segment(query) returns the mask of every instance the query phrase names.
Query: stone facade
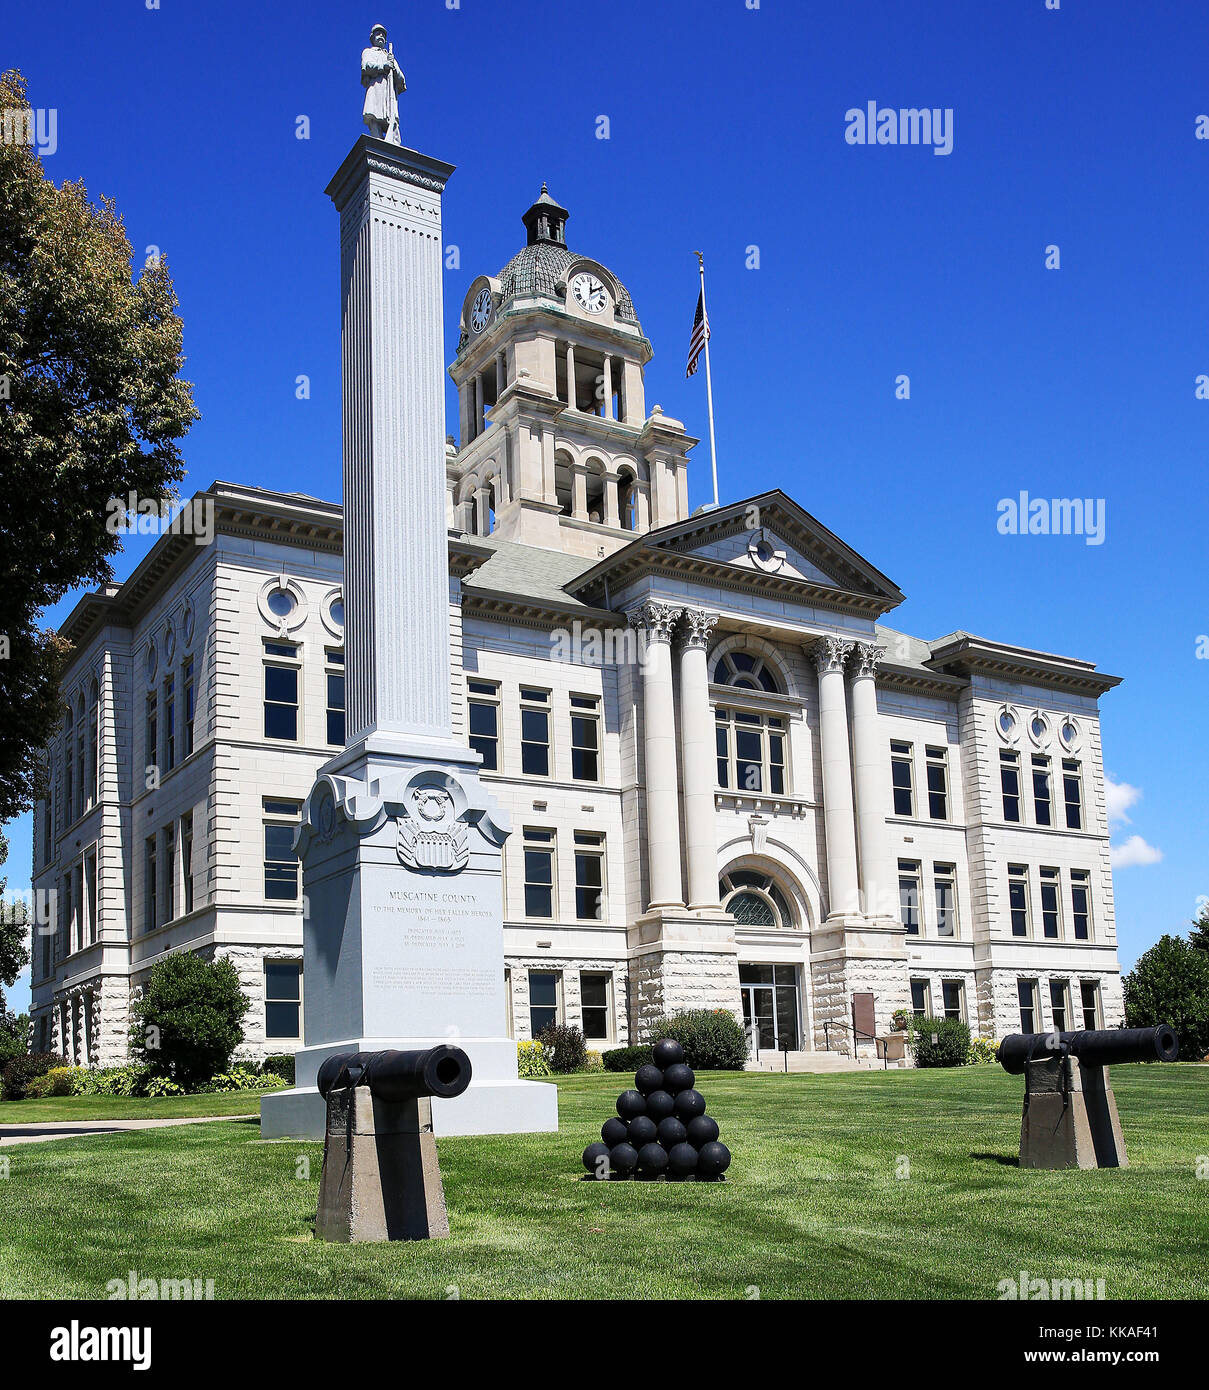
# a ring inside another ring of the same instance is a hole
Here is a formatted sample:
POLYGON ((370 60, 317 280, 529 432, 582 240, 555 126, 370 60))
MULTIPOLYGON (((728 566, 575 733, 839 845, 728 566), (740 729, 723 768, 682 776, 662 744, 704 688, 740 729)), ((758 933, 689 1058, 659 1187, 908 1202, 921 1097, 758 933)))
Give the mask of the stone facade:
MULTIPOLYGON (((955 633, 929 643, 885 625, 902 592, 868 562, 780 491, 691 515, 686 481, 693 438, 645 397, 650 350, 625 287, 602 265, 566 249, 564 211, 545 194, 525 216, 530 241, 498 276, 480 275, 468 289, 452 376, 459 393, 460 438, 446 454, 452 735, 483 757, 481 781, 512 819, 503 872, 508 1031, 528 1038, 537 1008, 590 1028, 596 1049, 628 1042, 661 1012, 696 1006, 743 1016, 760 1047, 871 1048, 854 1034, 854 996, 871 994, 877 1034, 913 1002, 966 1017, 974 1033, 997 1037, 1021 1027, 1023 998, 1032 997, 1036 1027, 1052 1027, 1055 1000, 1071 1022, 1119 1023, 1121 1006, 1098 701, 1117 681, 1089 664, 955 633), (536 976, 555 976, 554 1005, 534 1002, 536 976)), ((49 752, 51 795, 36 811, 34 881, 45 923, 33 940, 34 1041, 98 1065, 125 1058, 130 996, 165 953, 187 949, 232 958, 251 1001, 243 1056, 295 1050, 303 1040, 279 1035, 293 988, 304 1006, 302 886, 286 846, 319 767, 344 745, 343 513, 336 503, 218 483, 198 497, 215 511, 213 543, 165 534, 127 582, 83 599, 63 626, 76 651, 64 676, 65 728, 49 752)), ((416 653, 377 651, 381 680, 416 653)))

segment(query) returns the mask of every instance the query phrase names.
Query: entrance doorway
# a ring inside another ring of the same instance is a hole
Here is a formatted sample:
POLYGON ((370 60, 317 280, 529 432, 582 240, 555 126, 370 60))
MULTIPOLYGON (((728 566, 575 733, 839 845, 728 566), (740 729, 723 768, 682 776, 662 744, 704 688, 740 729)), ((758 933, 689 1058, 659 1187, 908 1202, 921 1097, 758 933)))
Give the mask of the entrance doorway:
POLYGON ((745 1025, 753 1052, 782 1050, 784 1045, 794 1052, 801 1047, 799 996, 799 969, 796 965, 740 963, 739 970, 745 1025))

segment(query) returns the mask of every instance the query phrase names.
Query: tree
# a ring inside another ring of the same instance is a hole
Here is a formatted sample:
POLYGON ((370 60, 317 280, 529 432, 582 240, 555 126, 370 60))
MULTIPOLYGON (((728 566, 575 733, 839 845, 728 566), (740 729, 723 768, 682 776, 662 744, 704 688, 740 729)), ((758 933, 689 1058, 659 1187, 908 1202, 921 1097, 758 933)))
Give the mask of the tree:
POLYGON ((1209 954, 1209 902, 1204 902, 1197 917, 1193 923, 1189 936, 1192 946, 1209 954))
MULTIPOLYGON (((178 443, 196 417, 190 384, 179 377, 183 331, 167 266, 157 258, 132 279, 132 249, 112 200, 90 205, 83 183, 66 182, 59 189, 46 177, 33 145, 9 138, 0 142, 0 494, 0 641, 8 650, 0 669, 0 824, 28 808, 37 795, 38 751, 48 743, 58 719, 56 687, 63 645, 37 625, 38 612, 81 584, 107 582, 121 542, 110 501, 116 498, 164 498, 184 475, 178 443)), ((24 78, 12 70, 0 76, 0 110, 15 129, 28 106, 24 78)))
POLYGON ((145 990, 133 1006, 132 1051, 158 1074, 168 1076, 188 1091, 227 1069, 233 1052, 243 1038, 242 1020, 250 1005, 239 984, 238 972, 228 958, 209 962, 189 953, 176 953, 157 963, 152 970, 145 990))
MULTIPOLYGON (((29 951, 26 943, 28 932, 28 916, 26 905, 21 900, 10 902, 4 896, 7 883, 7 878, 0 878, 0 985, 10 987, 14 984, 19 973, 29 961, 29 951)), ((0 830, 0 867, 6 862, 8 851, 8 841, 0 830)), ((4 989, 0 987, 0 1018, 5 1015, 6 1007, 4 989)))
POLYGON ((1201 950, 1184 938, 1166 935, 1140 957, 1123 982, 1127 1025, 1131 1027, 1149 1027, 1167 1022, 1180 1038, 1180 1059, 1199 1062, 1209 1051, 1209 952, 1201 950))
POLYGON ((0 1070, 14 1057, 26 1055, 28 1049, 30 1020, 28 1014, 17 1015, 0 1008, 0 1070))

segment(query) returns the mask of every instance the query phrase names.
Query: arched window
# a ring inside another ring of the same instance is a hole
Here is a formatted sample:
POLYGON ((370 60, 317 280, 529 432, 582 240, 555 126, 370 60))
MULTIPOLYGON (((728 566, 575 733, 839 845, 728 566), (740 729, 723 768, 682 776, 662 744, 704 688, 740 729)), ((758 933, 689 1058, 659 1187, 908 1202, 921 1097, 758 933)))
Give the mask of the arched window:
POLYGON ((637 526, 637 491, 635 477, 629 470, 621 470, 618 477, 618 505, 620 526, 625 530, 634 531, 637 526))
POLYGON ((738 926, 775 928, 794 927, 795 919, 786 896, 769 875, 750 870, 734 870, 722 875, 719 881, 719 893, 725 909, 734 917, 738 926))
POLYGON ((70 706, 65 709, 63 732, 63 824, 65 828, 74 818, 73 753, 73 718, 70 706))
POLYGON ((715 684, 755 690, 761 690, 771 693, 780 693, 780 685, 774 670, 761 655, 740 649, 734 649, 723 653, 714 666, 713 679, 715 684))
POLYGON ((555 499, 559 507, 560 514, 568 517, 573 515, 574 501, 573 490, 572 460, 570 455, 563 451, 558 451, 555 456, 555 499))

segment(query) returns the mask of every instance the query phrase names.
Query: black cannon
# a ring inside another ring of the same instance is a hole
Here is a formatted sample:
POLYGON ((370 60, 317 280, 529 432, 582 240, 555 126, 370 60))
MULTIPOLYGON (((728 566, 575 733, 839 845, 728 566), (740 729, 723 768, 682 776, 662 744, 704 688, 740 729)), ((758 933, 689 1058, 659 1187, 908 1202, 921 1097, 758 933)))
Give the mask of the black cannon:
POLYGON ((1095 1030, 1042 1034, 1014 1034, 1004 1039, 999 1048, 999 1061, 1006 1071, 1015 1075, 1023 1074, 1028 1062, 1068 1054, 1078 1057, 1083 1066, 1101 1066, 1144 1061, 1173 1061, 1178 1058, 1179 1040, 1168 1024, 1149 1028, 1095 1030))
POLYGON ((454 1098, 468 1089, 472 1076, 472 1065, 464 1050, 448 1045, 439 1045, 430 1049, 411 1051, 387 1050, 372 1052, 348 1052, 334 1055, 325 1060, 317 1073, 317 1088, 325 1100, 331 1089, 366 1086, 377 1099, 388 1101, 401 1101, 422 1097, 454 1098))
POLYGON ((423 1050, 390 1050, 338 1053, 326 1059, 319 1069, 316 1086, 327 1103, 327 1122, 316 1231, 318 1238, 341 1242, 431 1238, 449 1235, 449 1230, 432 1122, 432 1099, 451 1100, 466 1091, 473 1077, 470 1059, 462 1049, 444 1044, 423 1050))
POLYGON ((1029 1168, 1126 1167, 1128 1162, 1108 1069, 1111 1064, 1178 1059, 1179 1039, 1167 1024, 1146 1028, 1010 1035, 1000 1044, 999 1061, 1009 1074, 1026 1076, 1021 1133, 1020 1166, 1029 1168))

